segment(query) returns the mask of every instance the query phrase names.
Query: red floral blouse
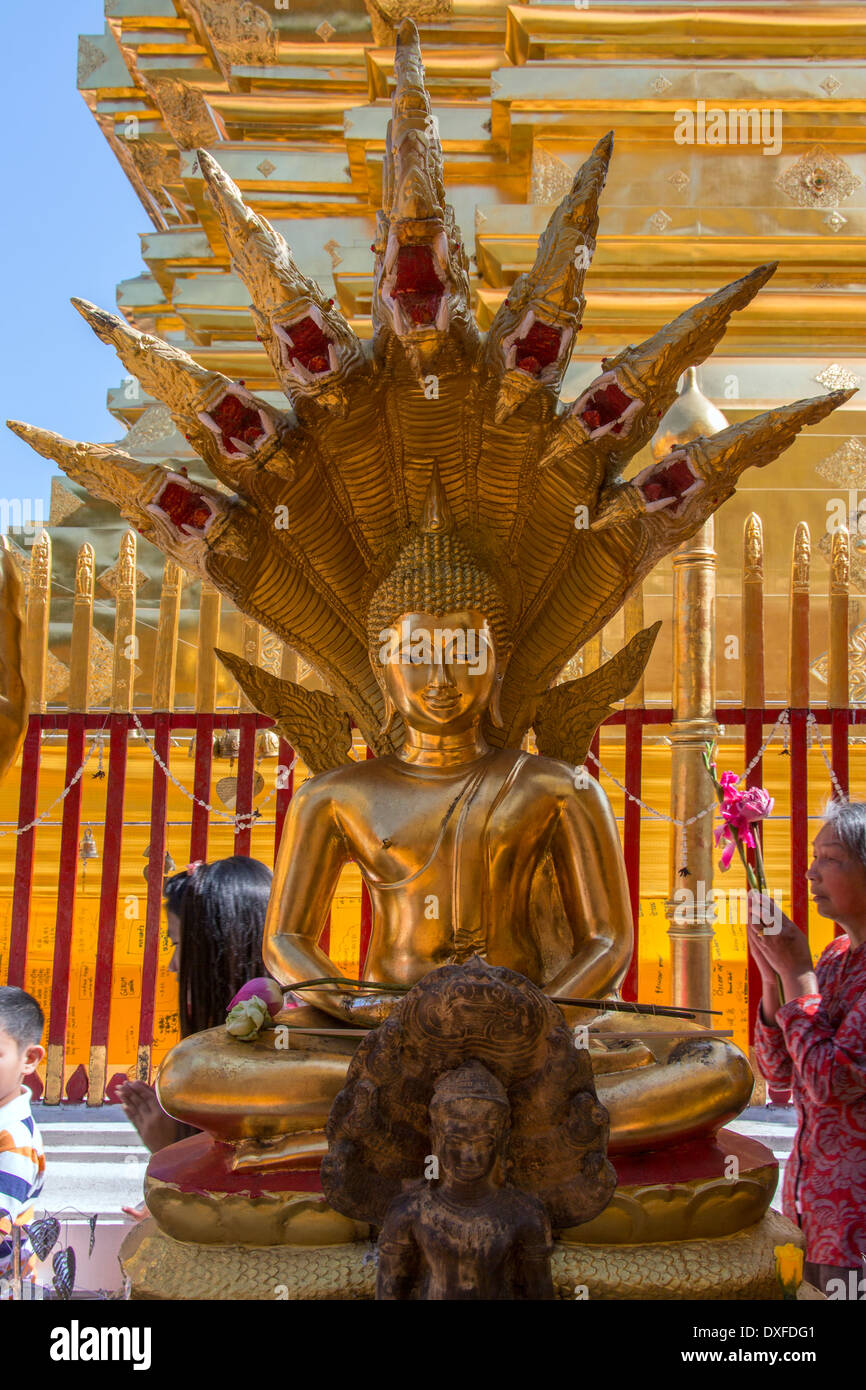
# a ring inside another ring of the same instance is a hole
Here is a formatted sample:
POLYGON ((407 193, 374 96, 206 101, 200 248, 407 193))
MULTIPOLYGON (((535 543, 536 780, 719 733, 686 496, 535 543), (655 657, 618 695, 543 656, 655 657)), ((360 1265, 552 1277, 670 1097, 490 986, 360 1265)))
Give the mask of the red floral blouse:
POLYGON ((786 1003, 777 1013, 777 1026, 767 1026, 758 1014, 754 1048, 759 1066, 771 1087, 791 1088, 799 1122, 794 1146, 784 1175, 783 1212, 800 1225, 807 1239, 807 1259, 813 1263, 862 1268, 862 1258, 866 1253, 866 943, 852 950, 847 935, 835 939, 821 955, 816 968, 818 992, 786 1003))

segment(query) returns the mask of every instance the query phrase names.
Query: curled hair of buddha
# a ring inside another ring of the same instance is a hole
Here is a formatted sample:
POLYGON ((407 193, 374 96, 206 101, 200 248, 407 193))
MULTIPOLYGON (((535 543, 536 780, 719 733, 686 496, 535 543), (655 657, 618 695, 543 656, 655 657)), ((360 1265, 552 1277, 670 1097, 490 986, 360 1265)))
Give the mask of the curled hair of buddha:
POLYGON ((481 611, 488 621, 500 660, 506 655, 512 645, 511 628, 506 605, 500 587, 457 533, 437 469, 434 468, 417 532, 400 553, 392 570, 372 595, 367 617, 367 633, 371 650, 379 647, 387 630, 405 613, 429 613, 435 615, 467 610, 481 611))

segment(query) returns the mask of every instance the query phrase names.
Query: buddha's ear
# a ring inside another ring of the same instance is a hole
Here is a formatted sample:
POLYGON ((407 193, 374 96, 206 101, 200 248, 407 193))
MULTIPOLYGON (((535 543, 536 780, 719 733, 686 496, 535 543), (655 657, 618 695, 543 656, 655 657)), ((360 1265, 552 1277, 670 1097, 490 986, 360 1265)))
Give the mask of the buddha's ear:
POLYGON ((498 673, 495 678, 490 701, 488 708, 488 716, 492 725, 500 729, 504 727, 504 721, 502 715, 500 703, 503 677, 502 673, 498 673))
POLYGON ((386 688, 384 693, 385 715, 383 723, 379 731, 382 736, 386 736, 391 732, 397 712, 396 706, 386 688))

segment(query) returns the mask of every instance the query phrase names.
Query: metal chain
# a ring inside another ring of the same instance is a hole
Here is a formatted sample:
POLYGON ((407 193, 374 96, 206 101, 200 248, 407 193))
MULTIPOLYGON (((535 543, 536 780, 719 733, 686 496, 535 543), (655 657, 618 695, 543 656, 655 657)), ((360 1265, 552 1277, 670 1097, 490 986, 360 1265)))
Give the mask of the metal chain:
POLYGON ((66 787, 45 810, 35 819, 25 826, 0 831, 0 838, 10 835, 19 836, 25 834, 44 822, 57 805, 64 801, 71 791, 81 778, 94 751, 101 743, 103 731, 100 731, 94 738, 82 764, 74 774, 66 787))
MULTIPOLYGON (((136 712, 132 710, 132 718, 143 738, 154 760, 174 786, 188 799, 224 821, 234 825, 236 832, 249 827, 261 816, 261 808, 268 804, 279 788, 275 786, 259 806, 250 812, 233 816, 197 796, 186 787, 173 773, 157 752, 144 729, 136 712)), ((286 770, 286 777, 292 771, 299 760, 300 755, 296 754, 286 770)))
POLYGON ((841 802, 848 803, 850 798, 843 789, 829 760, 821 733, 815 717, 810 710, 807 721, 807 727, 816 739, 831 781, 841 802))
MULTIPOLYGON (((637 805, 649 816, 685 829, 719 808, 716 800, 710 805, 686 819, 681 819, 659 811, 649 805, 626 789, 625 785, 610 772, 589 749, 588 755, 599 770, 622 791, 628 800, 637 805)), ((769 734, 754 757, 736 781, 741 782, 746 778, 762 758, 774 738, 779 727, 784 726, 787 746, 787 727, 789 720, 789 710, 786 708, 780 713, 769 734)))

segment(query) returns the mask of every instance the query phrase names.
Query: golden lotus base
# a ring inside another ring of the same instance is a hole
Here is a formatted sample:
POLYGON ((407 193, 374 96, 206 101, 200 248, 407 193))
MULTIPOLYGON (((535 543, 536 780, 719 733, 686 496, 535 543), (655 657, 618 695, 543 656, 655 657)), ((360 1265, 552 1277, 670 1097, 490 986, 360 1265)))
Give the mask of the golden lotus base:
MULTIPOLYGON (((174 1240, 149 1219, 132 1230, 121 1247, 120 1260, 131 1285, 134 1300, 314 1300, 373 1299, 375 1292, 375 1245, 367 1240, 319 1246, 272 1245, 256 1247, 199 1244, 174 1240)), ((784 1217, 771 1210, 759 1221, 738 1233, 722 1237, 626 1245, 583 1244, 557 1240, 553 1260, 554 1285, 559 1299, 633 1300, 742 1300, 781 1298, 775 1275, 774 1246, 790 1242, 802 1246, 802 1232, 784 1217)))
MULTIPOLYGON (((164 1233, 182 1243, 236 1247, 298 1245, 308 1247, 331 1246, 366 1239, 370 1228, 336 1213, 322 1194, 318 1170, 234 1170, 230 1167, 231 1149, 199 1134, 156 1153, 151 1160, 145 1180, 145 1196, 150 1212, 164 1233)), ((595 1220, 561 1233, 568 1244, 625 1245, 695 1241, 729 1236, 757 1224, 767 1211, 778 1181, 778 1166, 771 1152, 762 1145, 724 1129, 715 1137, 652 1154, 615 1155, 619 1184, 610 1202, 595 1220), (728 1175, 735 1159, 736 1176, 728 1175)))

